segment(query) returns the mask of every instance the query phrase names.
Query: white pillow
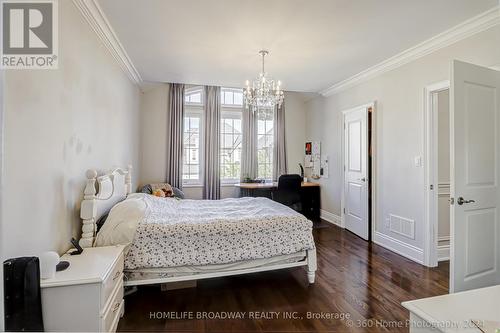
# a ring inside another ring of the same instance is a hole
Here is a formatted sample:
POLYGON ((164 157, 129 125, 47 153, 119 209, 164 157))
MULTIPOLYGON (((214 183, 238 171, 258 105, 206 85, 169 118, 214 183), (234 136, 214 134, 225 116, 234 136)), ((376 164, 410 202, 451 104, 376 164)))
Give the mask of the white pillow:
POLYGON ((127 199, 115 205, 111 210, 105 222, 101 228, 98 234, 95 242, 95 246, 128 245, 133 241, 139 220, 142 219, 146 211, 147 206, 141 196, 129 196, 127 199))

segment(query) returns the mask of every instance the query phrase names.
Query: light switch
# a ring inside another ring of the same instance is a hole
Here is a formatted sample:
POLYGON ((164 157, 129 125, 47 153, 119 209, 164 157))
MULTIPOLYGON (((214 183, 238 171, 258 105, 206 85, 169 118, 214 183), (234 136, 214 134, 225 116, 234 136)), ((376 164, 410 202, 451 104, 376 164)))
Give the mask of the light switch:
POLYGON ((415 158, 414 156, 414 161, 415 167, 422 167, 422 156, 416 156, 415 158))

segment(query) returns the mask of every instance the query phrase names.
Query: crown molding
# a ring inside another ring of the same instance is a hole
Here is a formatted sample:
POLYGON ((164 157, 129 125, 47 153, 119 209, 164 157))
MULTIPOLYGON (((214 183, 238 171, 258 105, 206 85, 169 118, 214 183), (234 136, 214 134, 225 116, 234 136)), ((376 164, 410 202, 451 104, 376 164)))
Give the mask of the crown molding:
POLYGON ((88 23, 111 54, 118 64, 127 75, 131 81, 138 85, 142 84, 142 79, 139 73, 133 64, 130 58, 127 54, 124 48, 99 5, 97 0, 73 0, 73 2, 88 23))
POLYGON ((500 5, 491 9, 461 23, 452 28, 441 33, 398 54, 349 78, 339 82, 326 89, 318 92, 324 96, 330 96, 357 85, 382 74, 402 66, 452 44, 478 33, 486 30, 500 23, 500 5))

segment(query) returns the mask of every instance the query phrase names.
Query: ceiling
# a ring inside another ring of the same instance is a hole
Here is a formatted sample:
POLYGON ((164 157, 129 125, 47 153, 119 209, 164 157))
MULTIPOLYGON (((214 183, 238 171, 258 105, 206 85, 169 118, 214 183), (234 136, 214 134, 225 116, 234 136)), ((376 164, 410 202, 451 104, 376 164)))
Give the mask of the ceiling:
POLYGON ((260 71, 259 49, 266 49, 270 51, 266 61, 266 71, 273 77, 282 81, 285 90, 309 92, 317 92, 351 76, 497 5, 499 0, 279 0, 98 0, 101 7, 143 80, 153 82, 171 82, 242 87, 246 79, 253 79, 260 71))

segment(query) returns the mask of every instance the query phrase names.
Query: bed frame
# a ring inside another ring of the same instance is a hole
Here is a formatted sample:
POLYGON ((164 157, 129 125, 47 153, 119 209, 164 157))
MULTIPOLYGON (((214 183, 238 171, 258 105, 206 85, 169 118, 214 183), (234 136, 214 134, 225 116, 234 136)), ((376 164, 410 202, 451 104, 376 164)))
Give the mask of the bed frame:
MULTIPOLYGON (((84 248, 94 246, 97 228, 96 223, 100 217, 108 213, 111 208, 119 202, 125 199, 128 194, 132 192, 131 173, 133 167, 129 165, 127 169, 116 168, 99 176, 97 170, 88 170, 86 174, 87 179, 84 194, 84 198, 81 204, 82 234, 79 244, 84 248)), ((171 282, 188 281, 201 279, 236 275, 275 270, 302 266, 306 267, 307 275, 309 283, 313 284, 315 280, 315 273, 317 268, 316 257, 316 249, 306 251, 306 257, 302 260, 297 262, 276 264, 277 263, 269 264, 253 268, 239 269, 179 276, 139 280, 135 280, 125 281, 123 285, 128 286, 152 284, 159 284, 171 282)))

